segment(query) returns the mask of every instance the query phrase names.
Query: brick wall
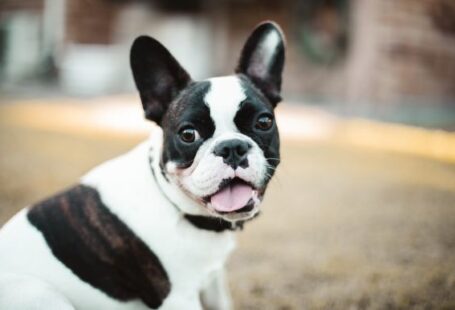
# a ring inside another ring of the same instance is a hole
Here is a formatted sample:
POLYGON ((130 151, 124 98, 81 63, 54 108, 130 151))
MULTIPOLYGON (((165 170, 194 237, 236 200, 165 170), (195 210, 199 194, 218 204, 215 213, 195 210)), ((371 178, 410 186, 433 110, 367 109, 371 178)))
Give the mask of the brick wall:
POLYGON ((455 19, 455 5, 450 5, 450 0, 365 0, 356 4, 362 8, 357 13, 368 16, 356 26, 361 28, 366 27, 370 29, 368 33, 360 33, 354 57, 351 61, 351 69, 360 66, 356 62, 362 62, 362 68, 353 69, 351 77, 349 99, 385 102, 410 101, 416 100, 428 102, 448 102, 455 98, 455 28, 452 33, 450 21, 455 19))
MULTIPOLYGON (((433 18, 439 18, 431 14, 433 8, 439 6, 444 1, 432 1, 388 0, 382 2, 380 20, 381 50, 379 56, 382 68, 377 97, 385 99, 402 96, 407 97, 435 97, 441 100, 455 97, 455 34, 445 32, 435 24, 433 18)), ((452 19, 455 19, 455 6, 454 8, 452 19)))
MULTIPOLYGON (((203 10, 199 14, 211 14, 214 30, 214 73, 224 74, 232 71, 238 58, 238 53, 245 39, 255 24, 264 19, 273 19, 282 25, 288 39, 287 58, 284 80, 284 89, 290 97, 323 98, 335 99, 339 102, 394 102, 418 100, 433 102, 453 101, 455 97, 455 0, 351 0, 350 47, 346 58, 334 66, 313 64, 301 51, 295 29, 300 17, 295 12, 296 0, 273 1, 269 0, 231 1, 218 3, 207 1, 206 5, 212 8, 209 12, 203 10)), ((109 44, 114 42, 118 14, 122 9, 121 1, 103 0, 66 0, 66 16, 65 43, 109 44)), ((0 0, 0 14, 22 10, 43 10, 43 0, 0 0)))
POLYGON ((113 42, 114 29, 117 15, 121 7, 115 1, 103 0, 67 0, 66 25, 66 41, 68 42, 88 44, 109 44, 113 42))
POLYGON ((0 13, 23 10, 36 10, 38 11, 43 9, 44 4, 44 0, 1 0, 0 3, 0 13))

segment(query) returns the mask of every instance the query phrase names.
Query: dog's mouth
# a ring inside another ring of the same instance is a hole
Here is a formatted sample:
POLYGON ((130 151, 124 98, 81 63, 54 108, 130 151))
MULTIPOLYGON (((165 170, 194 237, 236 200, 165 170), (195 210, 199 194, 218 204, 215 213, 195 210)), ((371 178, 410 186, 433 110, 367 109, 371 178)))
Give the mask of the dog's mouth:
POLYGON ((255 203, 258 199, 258 190, 251 184, 239 178, 225 179, 221 184, 218 191, 204 198, 204 201, 209 204, 214 211, 220 214, 243 213, 252 211, 254 209, 255 203))

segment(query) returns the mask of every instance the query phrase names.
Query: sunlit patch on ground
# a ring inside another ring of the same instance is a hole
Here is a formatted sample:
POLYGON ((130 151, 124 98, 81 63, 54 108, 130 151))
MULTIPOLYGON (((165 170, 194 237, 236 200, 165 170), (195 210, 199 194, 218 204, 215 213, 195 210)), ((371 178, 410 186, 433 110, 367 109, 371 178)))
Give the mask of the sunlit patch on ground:
MULTIPOLYGON (((322 141, 333 144, 353 146, 384 151, 389 151, 420 156, 455 163, 455 133, 439 130, 429 130, 396 124, 388 124, 361 119, 344 120, 317 109, 299 106, 295 104, 282 104, 278 106, 276 115, 280 130, 281 136, 284 140, 303 141, 322 141)), ((120 96, 98 98, 94 100, 64 100, 54 99, 48 102, 38 101, 31 101, 19 102, 1 107, 1 122, 8 124, 15 124, 24 127, 50 131, 89 135, 98 134, 115 134, 123 136, 146 136, 154 125, 144 120, 142 111, 138 106, 138 97, 126 95, 120 96)))
MULTIPOLYGON (((236 309, 455 309, 455 175, 453 134, 368 122, 360 120, 346 122, 323 113, 282 106, 278 117, 283 133, 282 163, 269 191, 260 217, 248 225, 239 236, 239 247, 229 263, 231 283, 236 309)), ((124 98, 108 105, 103 102, 83 103, 75 102, 64 105, 33 103, 0 106, 0 224, 4 222, 19 209, 71 184, 92 167, 127 150, 146 137, 150 125, 142 121, 141 110, 135 105, 123 104, 136 99, 124 98)))

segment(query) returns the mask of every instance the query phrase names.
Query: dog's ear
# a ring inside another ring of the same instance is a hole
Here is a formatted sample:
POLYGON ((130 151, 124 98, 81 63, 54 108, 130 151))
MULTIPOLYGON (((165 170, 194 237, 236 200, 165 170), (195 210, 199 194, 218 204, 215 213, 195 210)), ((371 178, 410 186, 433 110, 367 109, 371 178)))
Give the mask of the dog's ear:
POLYGON ((184 88, 192 81, 187 72, 183 69, 177 61, 163 45, 153 38, 146 36, 141 36, 136 38, 132 46, 130 54, 130 62, 135 82, 139 92, 146 118, 155 122, 160 126, 162 118, 171 102, 179 93, 184 88))
POLYGON ((270 22, 263 22, 257 26, 247 40, 241 53, 240 60, 236 69, 236 73, 246 75, 264 94, 271 102, 274 106, 281 101, 281 91, 282 73, 284 65, 285 55, 285 47, 284 36, 280 28, 276 23, 270 22))

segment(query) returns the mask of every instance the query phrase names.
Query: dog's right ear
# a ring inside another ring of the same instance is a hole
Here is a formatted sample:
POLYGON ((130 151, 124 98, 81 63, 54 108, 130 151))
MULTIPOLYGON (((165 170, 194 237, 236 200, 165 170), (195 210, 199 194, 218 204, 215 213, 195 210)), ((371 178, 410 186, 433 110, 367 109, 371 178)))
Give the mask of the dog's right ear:
POLYGON ((179 93, 183 89, 192 81, 187 72, 183 69, 177 61, 163 45, 153 38, 146 36, 141 36, 136 38, 132 46, 130 54, 130 63, 136 86, 139 92, 146 118, 155 122, 160 126, 162 118, 171 102, 179 93))
POLYGON ((257 26, 247 40, 243 48, 238 65, 236 69, 236 73, 244 74, 260 89, 275 107, 281 100, 281 91, 282 75, 285 58, 285 42, 283 33, 280 28, 276 23, 268 21, 262 23, 257 26))

